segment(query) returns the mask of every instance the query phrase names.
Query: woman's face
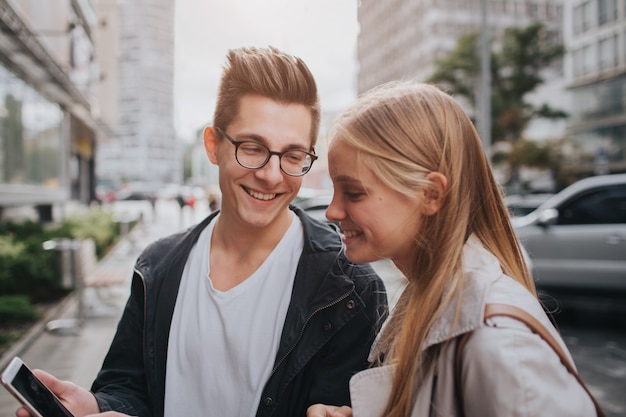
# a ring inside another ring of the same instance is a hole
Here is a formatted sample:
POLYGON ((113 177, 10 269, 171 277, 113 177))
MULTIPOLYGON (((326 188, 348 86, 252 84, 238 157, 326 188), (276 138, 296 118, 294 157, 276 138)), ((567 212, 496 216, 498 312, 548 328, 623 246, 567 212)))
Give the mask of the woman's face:
POLYGON ((414 256, 415 246, 414 239, 419 230, 422 219, 421 209, 422 203, 422 193, 416 190, 414 198, 410 198, 391 189, 382 183, 370 169, 357 161, 355 148, 340 139, 336 139, 332 144, 329 151, 329 171, 334 187, 333 199, 326 212, 328 220, 339 222, 342 230, 346 256, 353 262, 369 262, 385 258, 391 259, 401 269, 411 267, 414 256))

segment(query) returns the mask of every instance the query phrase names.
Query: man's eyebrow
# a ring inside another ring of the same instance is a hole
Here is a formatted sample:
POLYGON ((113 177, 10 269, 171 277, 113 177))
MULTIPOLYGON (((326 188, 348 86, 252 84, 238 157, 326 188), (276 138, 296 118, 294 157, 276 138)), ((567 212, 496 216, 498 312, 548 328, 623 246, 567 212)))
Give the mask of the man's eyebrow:
MULTIPOLYGON (((261 143, 269 148, 269 143, 266 137, 253 133, 243 133, 235 135, 234 139, 240 141, 248 140, 255 141, 261 143)), ((311 148, 311 146, 307 147, 308 146, 298 143, 290 143, 285 146, 284 149, 295 150, 307 150, 311 148)))

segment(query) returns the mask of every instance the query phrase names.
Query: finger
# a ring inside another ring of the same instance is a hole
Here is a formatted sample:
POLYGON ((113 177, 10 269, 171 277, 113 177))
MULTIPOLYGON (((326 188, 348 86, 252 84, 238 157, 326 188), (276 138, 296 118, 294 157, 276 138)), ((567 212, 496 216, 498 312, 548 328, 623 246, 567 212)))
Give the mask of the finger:
POLYGON ((63 390, 66 383, 64 381, 60 380, 54 376, 40 369, 34 369, 33 372, 49 389, 56 393, 63 390))
POLYGON ((15 413, 16 417, 32 417, 31 415, 25 407, 21 407, 17 409, 15 413))
POLYGON ((346 406, 342 406, 333 411, 334 412, 330 415, 333 417, 351 417, 353 416, 351 407, 346 406))
POLYGON ((308 407, 306 417, 327 417, 326 406, 322 404, 315 404, 308 407))
MULTIPOLYGON (((39 369, 33 370, 33 372, 61 401, 74 415, 81 416, 98 413, 99 410, 97 402, 93 394, 89 391, 71 382, 60 380, 51 374, 39 369)), ((18 416, 21 417, 28 417, 26 416, 18 416)))
POLYGON ((344 406, 340 407, 321 404, 314 404, 307 409, 307 417, 352 417, 352 410, 349 406, 344 406))

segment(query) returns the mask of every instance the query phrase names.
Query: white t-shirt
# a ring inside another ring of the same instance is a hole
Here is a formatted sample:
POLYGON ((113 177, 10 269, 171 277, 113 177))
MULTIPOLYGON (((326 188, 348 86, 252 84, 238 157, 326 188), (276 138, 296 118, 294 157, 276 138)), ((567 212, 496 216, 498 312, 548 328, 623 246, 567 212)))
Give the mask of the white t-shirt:
POLYGON ((293 216, 294 220, 279 243, 259 268, 240 284, 224 292, 214 289, 210 279, 209 262, 210 244, 215 220, 202 232, 185 265, 172 320, 168 346, 164 417, 190 416, 247 417, 255 416, 262 391, 273 367, 292 291, 295 274, 304 243, 302 224, 297 216, 293 216))

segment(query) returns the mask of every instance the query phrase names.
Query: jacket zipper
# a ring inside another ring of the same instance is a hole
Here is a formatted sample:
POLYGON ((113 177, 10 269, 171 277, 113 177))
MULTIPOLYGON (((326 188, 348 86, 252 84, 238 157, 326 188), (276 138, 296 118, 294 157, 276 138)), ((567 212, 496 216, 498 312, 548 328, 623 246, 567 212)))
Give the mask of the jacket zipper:
POLYGON ((353 286, 352 290, 345 294, 341 297, 330 303, 315 310, 305 321, 295 342, 285 354, 277 363, 272 372, 268 378, 268 382, 272 378, 276 371, 295 348, 302 337, 305 329, 312 317, 321 311, 331 307, 339 303, 347 298, 356 291, 353 286))
POLYGON ((142 335, 143 346, 144 352, 147 348, 146 335, 146 331, 148 321, 147 320, 147 289, 146 285, 145 278, 141 272, 136 268, 134 268, 134 272, 138 275, 141 280, 143 287, 143 314, 144 320, 143 318, 142 335))

